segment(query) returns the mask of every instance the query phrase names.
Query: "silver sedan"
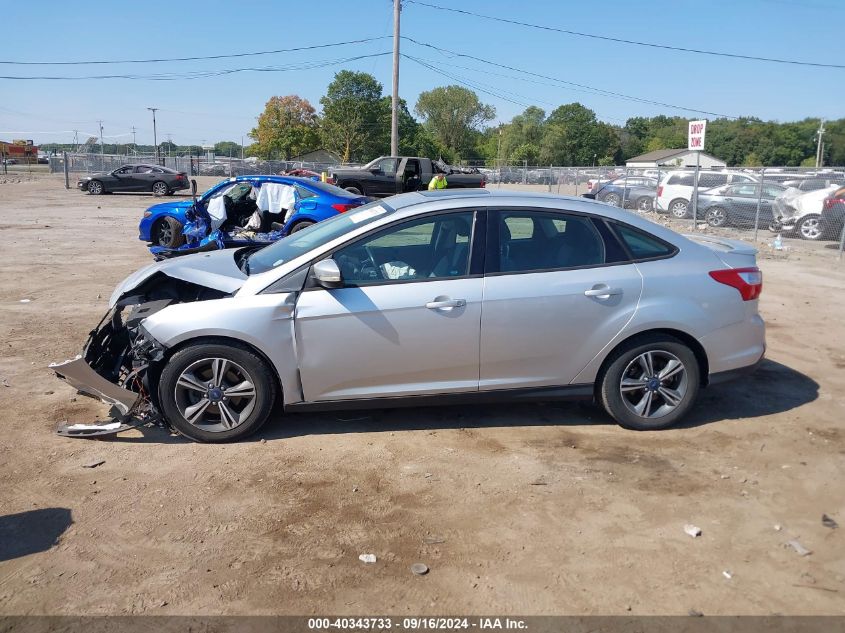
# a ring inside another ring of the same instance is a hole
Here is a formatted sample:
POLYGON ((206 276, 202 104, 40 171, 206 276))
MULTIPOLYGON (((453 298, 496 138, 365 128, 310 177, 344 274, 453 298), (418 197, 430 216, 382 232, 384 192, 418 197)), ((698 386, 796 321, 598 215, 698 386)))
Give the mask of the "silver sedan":
POLYGON ((109 312, 91 336, 81 357, 52 368, 78 390, 113 404, 117 422, 160 419, 190 439, 207 442, 230 441, 253 433, 267 421, 277 400, 289 411, 509 400, 596 399, 616 422, 629 429, 662 429, 683 420, 702 387, 756 366, 765 352, 765 327, 757 309, 762 280, 752 247, 729 240, 683 236, 628 212, 583 199, 502 191, 448 190, 404 194, 346 212, 260 250, 241 249, 202 253, 153 264, 132 274, 113 292, 109 312))

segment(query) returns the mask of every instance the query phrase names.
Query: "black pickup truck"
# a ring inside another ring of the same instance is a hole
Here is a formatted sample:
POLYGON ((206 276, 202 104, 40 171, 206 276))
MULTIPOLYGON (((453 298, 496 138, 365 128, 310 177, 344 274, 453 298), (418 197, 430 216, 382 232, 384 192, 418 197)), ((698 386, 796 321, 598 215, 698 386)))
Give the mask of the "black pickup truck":
POLYGON ((440 161, 433 161, 427 158, 413 157, 380 157, 359 168, 344 168, 331 170, 331 175, 336 185, 354 193, 374 197, 385 197, 407 192, 427 189, 429 183, 435 173, 445 173, 448 188, 477 188, 486 186, 485 176, 474 169, 451 167, 440 161))

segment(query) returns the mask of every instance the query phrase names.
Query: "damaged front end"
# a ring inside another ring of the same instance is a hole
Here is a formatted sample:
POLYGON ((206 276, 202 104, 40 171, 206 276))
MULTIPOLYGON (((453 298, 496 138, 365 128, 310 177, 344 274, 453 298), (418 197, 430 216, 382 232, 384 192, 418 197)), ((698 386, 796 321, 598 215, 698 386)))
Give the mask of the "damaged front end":
POLYGON ((112 405, 109 414, 111 419, 104 423, 63 425, 59 429, 60 434, 68 436, 91 436, 111 434, 143 425, 163 423, 157 407, 157 381, 167 350, 144 329, 143 320, 174 303, 223 298, 229 293, 200 286, 159 273, 149 278, 139 287, 119 299, 90 334, 82 354, 75 359, 49 365, 56 375, 83 394, 112 405))

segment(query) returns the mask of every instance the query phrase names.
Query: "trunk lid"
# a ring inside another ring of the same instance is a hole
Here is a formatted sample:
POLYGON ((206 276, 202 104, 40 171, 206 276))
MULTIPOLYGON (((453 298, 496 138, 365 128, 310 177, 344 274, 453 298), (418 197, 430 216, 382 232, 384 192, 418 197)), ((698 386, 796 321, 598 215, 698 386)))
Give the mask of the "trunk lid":
POLYGON ((705 247, 712 251, 726 266, 733 268, 743 268, 756 266, 756 255, 758 251, 754 246, 742 241, 719 237, 711 236, 686 234, 683 236, 695 243, 705 247))

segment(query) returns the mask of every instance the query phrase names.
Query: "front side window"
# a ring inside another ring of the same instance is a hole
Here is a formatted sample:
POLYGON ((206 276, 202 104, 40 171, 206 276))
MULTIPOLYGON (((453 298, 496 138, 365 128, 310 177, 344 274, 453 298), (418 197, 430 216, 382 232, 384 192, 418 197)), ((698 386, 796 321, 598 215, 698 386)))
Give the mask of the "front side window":
POLYGON ((397 166, 398 158, 384 158, 374 166, 379 169, 386 175, 395 175, 397 170, 397 166))
POLYGON ((758 194, 755 184, 751 183, 746 183, 744 184, 734 185, 728 189, 728 194, 743 197, 753 197, 758 194))
POLYGON ((710 173, 701 173, 699 177, 699 188, 711 188, 723 185, 728 182, 728 177, 726 174, 710 173))
POLYGON ((127 166, 119 169, 114 173, 118 174, 123 175, 129 174, 133 172, 133 168, 131 166, 127 166))
POLYGON ((601 236, 589 218, 570 214, 524 211, 504 211, 499 213, 498 226, 498 272, 525 272, 606 264, 605 246, 601 236))
POLYGON ((440 279, 467 275, 470 256, 470 238, 473 222, 473 211, 467 211, 427 217, 399 224, 358 241, 339 250, 333 256, 339 267, 345 284, 350 286, 380 284, 396 281, 440 279))

